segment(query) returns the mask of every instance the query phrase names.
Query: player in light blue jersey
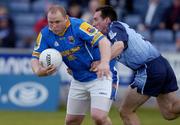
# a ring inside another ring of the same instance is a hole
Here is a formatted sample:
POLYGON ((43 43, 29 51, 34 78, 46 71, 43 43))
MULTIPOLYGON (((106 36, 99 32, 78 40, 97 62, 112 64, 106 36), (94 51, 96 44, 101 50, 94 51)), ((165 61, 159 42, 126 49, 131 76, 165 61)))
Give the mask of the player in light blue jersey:
MULTIPOLYGON (((136 110, 150 98, 151 96, 156 97, 157 102, 159 106, 161 113, 165 119, 169 120, 176 119, 180 113, 180 99, 176 97, 175 91, 179 89, 178 88, 176 78, 172 68, 167 60, 163 57, 161 55, 157 50, 150 42, 146 40, 139 34, 135 30, 131 29, 128 25, 117 20, 117 15, 115 11, 112 7, 108 6, 102 6, 104 7, 99 7, 96 11, 94 15, 93 25, 103 33, 107 35, 110 41, 113 43, 111 51, 112 55, 112 59, 116 58, 117 61, 125 65, 134 71, 134 77, 133 81, 128 88, 127 93, 120 107, 120 115, 123 121, 124 125, 141 125, 136 114, 136 110)), ((92 69, 95 69, 97 65, 92 65, 92 69)))
POLYGON ((68 97, 66 121, 66 125, 80 125, 84 118, 86 112, 91 106, 91 115, 96 125, 112 125, 111 121, 108 117, 108 113, 112 103, 111 97, 113 92, 112 87, 112 81, 110 69, 113 69, 114 65, 112 60, 110 64, 111 50, 111 44, 107 38, 100 32, 89 24, 79 19, 68 17, 64 8, 56 5, 49 8, 47 15, 48 21, 48 26, 41 30, 37 38, 36 45, 32 54, 33 60, 31 61, 33 72, 39 76, 46 76, 51 74, 55 72, 56 68, 52 65, 46 68, 41 66, 38 59, 41 52, 48 48, 54 48, 60 52, 62 56, 65 63, 72 72, 73 80, 72 80, 68 97), (90 71, 91 63, 96 60, 101 60, 96 72, 90 71))

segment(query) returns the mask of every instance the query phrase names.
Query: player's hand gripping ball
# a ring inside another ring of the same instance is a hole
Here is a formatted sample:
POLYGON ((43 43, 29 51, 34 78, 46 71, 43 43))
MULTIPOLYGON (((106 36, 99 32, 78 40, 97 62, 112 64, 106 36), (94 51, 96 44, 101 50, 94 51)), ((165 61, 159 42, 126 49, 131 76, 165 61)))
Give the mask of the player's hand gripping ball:
POLYGON ((62 63, 62 57, 60 53, 60 52, 55 49, 51 48, 47 49, 41 52, 39 59, 39 60, 43 67, 47 67, 52 64, 57 68, 59 68, 62 63))

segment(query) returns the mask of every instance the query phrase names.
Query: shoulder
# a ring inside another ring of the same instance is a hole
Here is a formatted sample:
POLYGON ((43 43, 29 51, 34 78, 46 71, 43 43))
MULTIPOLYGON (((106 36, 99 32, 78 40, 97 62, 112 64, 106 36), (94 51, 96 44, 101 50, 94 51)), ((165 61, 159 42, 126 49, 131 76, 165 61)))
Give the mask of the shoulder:
POLYGON ((71 26, 75 28, 79 28, 80 26, 84 21, 81 19, 76 18, 72 17, 68 18, 70 19, 71 26))
POLYGON ((122 22, 118 21, 113 21, 110 25, 109 29, 111 30, 114 29, 125 30, 125 27, 122 22))
POLYGON ((70 19, 71 23, 71 24, 73 28, 74 31, 75 29, 75 33, 77 33, 83 31, 84 33, 88 33, 86 34, 92 35, 96 30, 93 26, 86 22, 81 19, 73 18, 70 19))
POLYGON ((49 28, 48 27, 47 25, 46 27, 44 27, 41 31, 42 36, 48 36, 50 32, 49 28))

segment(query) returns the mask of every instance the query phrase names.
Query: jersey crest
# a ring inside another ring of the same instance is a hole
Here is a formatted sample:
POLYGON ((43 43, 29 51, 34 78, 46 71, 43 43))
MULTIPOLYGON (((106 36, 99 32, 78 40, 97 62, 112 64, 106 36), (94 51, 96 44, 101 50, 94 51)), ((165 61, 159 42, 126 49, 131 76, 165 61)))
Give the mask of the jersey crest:
POLYGON ((112 33, 114 32, 110 31, 109 34, 108 34, 111 40, 118 34, 116 33, 112 33))
POLYGON ((96 29, 92 26, 89 24, 85 22, 83 22, 80 26, 80 30, 81 30, 90 36, 92 36, 96 34, 97 33, 97 29, 96 29))

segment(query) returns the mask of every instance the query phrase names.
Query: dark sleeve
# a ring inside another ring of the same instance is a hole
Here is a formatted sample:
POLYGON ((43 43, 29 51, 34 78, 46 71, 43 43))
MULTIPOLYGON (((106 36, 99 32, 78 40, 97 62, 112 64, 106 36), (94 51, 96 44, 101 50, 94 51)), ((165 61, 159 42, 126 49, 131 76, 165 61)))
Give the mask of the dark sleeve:
POLYGON ((108 37, 112 43, 116 42, 117 41, 123 41, 125 49, 126 47, 127 49, 128 35, 126 31, 125 28, 121 23, 117 22, 114 22, 110 25, 109 30, 108 37))

